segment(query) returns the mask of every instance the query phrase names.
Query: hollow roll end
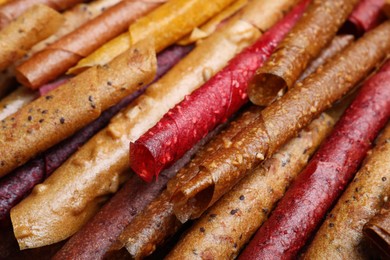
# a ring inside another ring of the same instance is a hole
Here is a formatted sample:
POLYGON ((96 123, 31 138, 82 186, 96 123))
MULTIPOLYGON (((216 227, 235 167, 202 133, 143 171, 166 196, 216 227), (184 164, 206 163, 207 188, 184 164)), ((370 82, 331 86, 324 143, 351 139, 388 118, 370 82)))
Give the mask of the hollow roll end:
POLYGON ((276 100, 279 96, 283 95, 284 90, 287 84, 283 78, 277 75, 270 73, 259 73, 253 78, 248 87, 248 94, 250 101, 256 105, 261 106, 266 106, 270 104, 276 100))

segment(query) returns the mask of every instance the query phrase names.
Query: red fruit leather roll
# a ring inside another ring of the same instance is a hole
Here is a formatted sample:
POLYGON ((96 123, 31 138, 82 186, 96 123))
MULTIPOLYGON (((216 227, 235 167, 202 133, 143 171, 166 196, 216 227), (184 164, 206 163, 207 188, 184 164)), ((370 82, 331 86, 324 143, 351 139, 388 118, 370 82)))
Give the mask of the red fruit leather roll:
MULTIPOLYGON (((120 103, 104 111, 100 117, 66 140, 44 152, 43 156, 28 162, 0 181, 0 220, 7 216, 13 206, 15 205, 31 192, 34 186, 42 182, 52 173, 87 141, 96 133, 108 124, 109 120, 124 107, 125 107, 141 94, 142 94, 146 87, 123 99, 120 103)), ((193 45, 187 46, 173 46, 168 48, 159 54, 157 58, 158 66, 155 81, 163 75, 183 57, 192 50, 193 45)))
POLYGON ((385 0, 361 0, 355 8, 349 17, 342 31, 346 31, 355 35, 359 36, 363 34, 367 31, 375 27, 381 23, 384 19, 383 8, 385 4, 385 0))
POLYGON ((354 175, 359 165, 366 155, 375 137, 390 118, 390 61, 377 74, 366 82, 351 105, 337 124, 333 132, 315 155, 303 172, 298 176, 295 182, 272 213, 270 218, 258 231, 253 239, 241 255, 240 259, 290 259, 294 258, 310 236, 321 222, 326 213, 345 188, 354 175))
POLYGON ((268 31, 253 45, 246 49, 230 61, 228 65, 200 88, 196 90, 168 112, 157 124, 143 135, 135 142, 130 144, 130 164, 133 170, 145 181, 152 181, 154 176, 158 177, 160 172, 171 165, 210 131, 229 117, 248 101, 246 91, 249 81, 253 76, 255 72, 272 53, 278 44, 290 30, 302 15, 310 0, 303 0, 298 6, 268 31))
POLYGON ((38 4, 42 4, 47 5, 52 8, 56 10, 61 11, 71 7, 76 4, 86 1, 84 0, 12 0, 0 6, 0 29, 1 29, 21 15, 26 10, 34 5, 38 4))
POLYGON ((55 255, 53 259, 87 259, 103 259, 109 251, 111 247, 125 228, 148 204, 161 194, 169 179, 173 177, 180 169, 186 165, 201 147, 218 133, 222 129, 223 125, 210 133, 193 147, 179 160, 168 169, 162 172, 157 181, 153 183, 146 183, 135 174, 126 182, 124 186, 87 224, 67 242, 63 248, 55 255))
POLYGON ((159 6, 162 3, 150 2, 143 0, 124 0, 108 9, 100 15, 53 43, 43 50, 35 54, 28 60, 16 67, 16 77, 20 83, 33 89, 37 89, 41 85, 53 80, 64 73, 81 59, 87 56, 103 44, 115 37, 127 29, 129 24, 148 12, 159 6))

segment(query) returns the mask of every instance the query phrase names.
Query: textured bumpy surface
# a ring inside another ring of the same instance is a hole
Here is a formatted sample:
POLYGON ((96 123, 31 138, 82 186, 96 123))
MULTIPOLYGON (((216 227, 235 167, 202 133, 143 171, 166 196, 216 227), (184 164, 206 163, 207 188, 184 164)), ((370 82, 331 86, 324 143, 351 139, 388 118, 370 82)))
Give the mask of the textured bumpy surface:
POLYGON ((269 157, 283 144, 323 111, 342 96, 369 73, 377 63, 381 61, 390 50, 390 40, 387 36, 390 32, 390 22, 386 22, 368 33, 358 41, 346 49, 334 59, 327 63, 318 73, 314 74, 295 86, 283 97, 265 109, 257 120, 235 137, 228 147, 210 155, 201 165, 201 171, 187 183, 177 190, 173 198, 175 205, 175 214, 182 220, 197 217, 229 190, 246 174, 248 170, 252 169, 265 159, 269 157))
POLYGON ((325 46, 329 43, 348 17, 358 0, 332 0, 328 1, 314 0, 302 18, 293 29, 281 43, 267 62, 257 72, 252 82, 249 86, 249 97, 252 102, 259 105, 266 105, 274 101, 279 91, 292 87, 301 74, 305 69, 309 62, 315 58, 325 46))
MULTIPOLYGON (((290 259, 295 257, 315 229, 321 222, 326 213, 354 176, 359 165, 364 158, 377 134, 390 118, 390 94, 388 90, 389 84, 382 84, 382 78, 387 75, 390 68, 389 64, 375 76, 368 81, 362 88, 356 98, 335 127, 333 132, 315 155, 303 172, 299 175, 291 187, 280 201, 268 220, 257 232, 255 236, 241 255, 241 259, 290 259)), ((347 215, 348 221, 352 218, 347 215)), ((326 253, 326 258, 330 255, 326 253)))
POLYGON ((156 57, 150 44, 143 44, 133 48, 107 65, 100 67, 95 67, 72 79, 62 86, 28 104, 12 115, 1 121, 2 130, 0 134, 0 176, 5 175, 31 158, 63 140, 95 119, 105 110, 127 96, 153 80, 156 68, 156 57))
POLYGON ((234 113, 247 102, 247 88, 249 81, 253 76, 255 72, 272 53, 278 44, 291 29, 303 13, 310 0, 305 0, 282 20, 268 31, 254 44, 233 58, 226 67, 200 88, 196 90, 173 108, 152 128, 143 135, 135 142, 130 144, 130 164, 133 170, 142 178, 147 181, 152 181, 154 177, 177 160, 196 143, 219 124, 225 121, 234 113))
POLYGON ((62 16, 59 13, 48 7, 43 5, 36 5, 22 14, 23 15, 0 31, 0 71, 5 69, 14 62, 25 54, 33 46, 40 41, 48 37, 55 32, 60 27, 64 20, 62 16))
POLYGON ((84 58, 103 44, 126 30, 131 23, 160 5, 159 3, 155 3, 142 0, 124 0, 113 6, 95 18, 68 34, 53 43, 34 55, 16 68, 16 76, 19 82, 28 87, 35 89, 48 82, 55 79, 77 63, 80 59, 84 58))
MULTIPOLYGON (((14 171, 4 179, 0 180, 0 203, 1 207, 0 220, 7 215, 12 207, 18 203, 23 198, 30 193, 33 187, 40 183, 52 173, 96 133, 106 126, 112 117, 138 97, 145 89, 140 90, 128 96, 117 104, 103 112, 99 118, 92 122, 72 136, 55 146, 44 152, 42 158, 30 161, 14 171), (42 165, 44 161, 44 166, 37 168, 37 164, 42 165)), ((194 47, 191 45, 189 46, 173 46, 165 50, 157 56, 157 60, 158 66, 155 81, 163 75, 194 47)))

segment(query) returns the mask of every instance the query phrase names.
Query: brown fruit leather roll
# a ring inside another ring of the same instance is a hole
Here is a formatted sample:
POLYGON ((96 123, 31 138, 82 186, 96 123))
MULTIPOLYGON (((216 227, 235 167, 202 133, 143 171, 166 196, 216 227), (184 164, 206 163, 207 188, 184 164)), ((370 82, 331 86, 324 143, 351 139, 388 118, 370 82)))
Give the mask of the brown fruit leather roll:
POLYGON ((93 137, 74 154, 42 184, 35 187, 37 191, 18 204, 11 213, 14 226, 19 225, 22 232, 23 228, 29 230, 31 225, 35 227, 34 231, 26 235, 16 232, 17 237, 23 249, 27 242, 30 247, 37 247, 57 242, 71 236, 83 226, 97 211, 100 207, 99 201, 117 191, 121 180, 126 176, 125 172, 128 168, 129 142, 138 138, 151 127, 172 107, 195 89, 205 83, 209 78, 226 65, 228 61, 244 48, 254 42, 259 35, 259 31, 251 25, 241 20, 234 20, 225 25, 199 45, 158 81, 150 86, 139 98, 113 118, 108 126, 93 137), (46 192, 38 192, 45 188, 46 192), (56 210, 52 210, 53 206, 56 210))
POLYGON ((177 171, 183 167, 199 149, 217 133, 219 129, 217 129, 201 140, 178 161, 169 168, 164 171, 157 181, 151 184, 147 184, 135 174, 126 182, 124 186, 81 230, 74 235, 56 255, 53 259, 101 259, 106 256, 112 244, 116 241, 123 230, 150 202, 160 195, 169 179, 175 175, 177 171))
POLYGON ((94 19, 88 22, 77 29, 61 38, 33 56, 16 68, 16 77, 20 83, 33 89, 37 89, 40 86, 56 78, 64 73, 81 59, 88 55, 103 44, 126 30, 131 23, 141 16, 159 6, 159 3, 155 3, 145 0, 124 0, 110 8, 94 19))
POLYGON ((314 59, 327 44, 331 41, 338 30, 348 17, 358 0, 331 0, 327 1, 319 0, 314 0, 300 20, 287 36, 280 44, 277 49, 270 58, 257 72, 251 83, 248 87, 248 95, 250 100, 257 105, 267 105, 274 101, 277 96, 283 94, 282 92, 286 87, 291 88, 304 70, 310 61, 314 59))
POLYGON ((370 151, 363 165, 353 180, 338 201, 336 205, 328 215, 305 254, 304 259, 323 259, 327 258, 334 259, 365 259, 366 246, 363 242, 363 226, 374 216, 379 213, 383 203, 383 199, 390 194, 390 124, 384 132, 377 141, 376 147, 370 151))
MULTIPOLYGON (((390 256, 390 202, 388 197, 390 193, 387 193, 387 196, 383 198, 387 201, 379 213, 372 218, 369 222, 364 225, 363 229, 364 237, 368 240, 382 252, 384 259, 388 259, 390 256)), ((388 144, 390 139, 387 139, 388 144)), ((386 128, 389 129, 389 127, 386 128)))
POLYGON ((247 171, 257 166, 260 162, 269 157, 282 145, 313 119, 352 88, 356 83, 367 75, 390 51, 390 40, 387 36, 390 32, 390 21, 388 21, 368 33, 341 53, 334 59, 329 62, 320 70, 297 85, 283 97, 265 109, 257 120, 234 138, 230 146, 211 155, 201 164, 201 171, 197 175, 175 192, 173 199, 176 216, 183 222, 190 218, 197 218, 209 207, 236 184, 245 175, 247 171))
POLYGON ((49 148, 72 134, 99 116, 102 111, 115 104, 125 97, 153 80, 156 68, 156 59, 154 50, 149 48, 152 44, 148 44, 144 43, 136 46, 107 65, 100 67, 94 67, 77 76, 58 88, 39 98, 22 108, 14 114, 1 121, 0 144, 0 176, 3 176, 33 157, 49 148))
POLYGON ((199 257, 209 259, 234 259, 238 254, 241 248, 247 243, 258 228, 265 220, 278 200, 282 197, 289 184, 299 173, 304 167, 313 153, 332 128, 335 120, 323 113, 319 118, 315 120, 305 129, 300 132, 297 137, 292 139, 270 158, 253 171, 203 215, 201 219, 191 227, 167 257, 167 259, 195 259, 199 257))
POLYGON ((61 15, 49 7, 42 5, 36 5, 26 11, 16 20, 0 31, 0 71, 5 69, 15 61, 21 57, 35 44, 51 35, 60 27, 64 20, 61 15))
POLYGON ((231 138, 255 119, 260 110, 258 107, 253 107, 246 111, 235 120, 231 122, 228 128, 224 130, 198 151, 194 158, 171 179, 168 183, 168 188, 148 205, 143 212, 136 216, 132 222, 128 225, 119 238, 119 242, 115 249, 125 246, 132 257, 138 259, 143 258, 151 254, 156 248, 162 244, 182 226, 181 222, 176 218, 173 212, 173 204, 170 202, 171 194, 170 190, 174 190, 187 181, 188 176, 192 174, 195 175, 199 170, 198 166, 205 156, 229 142, 231 138))
MULTIPOLYGON (((58 11, 61 11, 73 6, 75 4, 83 2, 85 0, 12 0, 3 5, 0 6, 0 29, 4 28, 4 27, 17 18, 24 12, 31 7, 38 4, 46 5, 58 11)), ((49 25, 50 23, 45 24, 49 25)))

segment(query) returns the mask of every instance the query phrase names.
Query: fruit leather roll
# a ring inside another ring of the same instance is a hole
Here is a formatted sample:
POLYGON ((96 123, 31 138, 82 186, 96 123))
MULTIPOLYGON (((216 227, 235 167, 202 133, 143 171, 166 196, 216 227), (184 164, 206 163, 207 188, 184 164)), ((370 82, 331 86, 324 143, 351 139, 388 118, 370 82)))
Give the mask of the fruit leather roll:
POLYGON ((84 1, 85 0, 12 0, 0 6, 0 29, 5 27, 11 22, 16 19, 24 12, 28 9, 35 5, 42 4, 50 7, 58 11, 62 11, 66 9, 84 1))
POLYGON ((287 186, 299 173, 304 167, 315 150, 332 128, 334 120, 326 114, 322 114, 319 119, 314 120, 306 129, 301 131, 298 136, 292 139, 270 158, 252 172, 223 197, 210 209, 202 217, 185 235, 170 253, 166 259, 194 258, 223 259, 234 259, 238 254, 241 248, 247 243, 258 228, 265 220, 277 201, 282 197, 287 186))
POLYGON ((0 176, 3 176, 24 163, 29 159, 44 151, 72 134, 99 116, 104 110, 118 102, 124 97, 135 91, 151 81, 155 75, 156 61, 154 50, 150 48, 152 44, 139 44, 107 65, 100 67, 94 67, 72 79, 62 86, 37 99, 24 107, 14 114, 1 121, 0 143, 2 143, 0 150, 0 176))
POLYGON ((363 231, 366 238, 376 247, 383 252, 384 259, 389 258, 390 256, 390 203, 388 199, 388 196, 390 193, 387 193, 387 196, 383 198, 386 202, 380 212, 372 218, 369 222, 364 225, 363 231))
POLYGON ((156 248, 162 244, 178 230, 183 225, 175 216, 173 212, 173 205, 170 201, 172 191, 174 191, 183 184, 187 182, 188 176, 196 174, 199 170, 198 164, 210 153, 219 149, 231 140, 231 138, 255 119, 261 108, 253 107, 240 115, 237 119, 232 121, 229 126, 198 151, 194 158, 183 168, 168 182, 166 190, 159 196, 152 201, 145 209, 145 210, 135 217, 133 221, 127 226, 119 238, 119 242, 113 248, 118 249, 125 246, 132 257, 138 259, 145 257, 151 254, 156 248))
MULTIPOLYGON (((309 0, 303 1, 284 18, 262 36, 255 43, 232 59, 227 66, 213 77, 205 84, 194 92, 168 112, 154 127, 150 129, 135 142, 130 144, 130 166, 140 177, 149 182, 163 170, 173 163, 217 125, 223 122, 247 102, 246 92, 249 80, 253 77, 255 71, 271 54, 277 45, 294 25, 310 2, 309 0)), ((245 10, 252 10, 253 6, 249 5, 245 10)))
POLYGON ((258 119, 233 139, 229 147, 211 155, 201 164, 201 172, 175 192, 173 199, 175 206, 175 213, 179 219, 183 221, 200 216, 203 212, 236 184, 245 175, 248 170, 252 169, 265 159, 270 157, 286 141, 296 135, 298 131, 306 125, 334 102, 340 98, 360 80, 366 76, 390 51, 390 39, 386 36, 390 31, 390 20, 368 33, 358 41, 347 48, 334 59, 329 62, 318 72, 307 78, 275 103, 266 108, 258 119))
POLYGON ((291 88, 307 66, 333 38, 341 26, 345 22, 358 0, 332 0, 328 1, 314 0, 302 18, 281 43, 265 64, 259 69, 248 88, 249 99, 254 103, 258 105, 267 105, 274 101, 278 95, 283 95, 282 91, 286 88, 291 88))
POLYGON ((60 27, 64 20, 61 15, 49 7, 42 5, 36 5, 26 11, 16 20, 0 31, 0 71, 6 68, 16 60, 23 56, 33 45, 53 34, 60 27))
POLYGON ((347 31, 351 31, 356 35, 360 36, 365 32, 375 27, 381 23, 384 19, 383 8, 385 4, 385 0, 361 0, 355 8, 351 14, 345 26, 347 31))
MULTIPOLYGON (((55 33, 46 39, 33 46, 28 53, 24 56, 22 60, 26 60, 31 57, 35 53, 44 49, 48 46, 67 34, 73 31, 82 25, 98 16, 112 6, 120 2, 122 0, 95 0, 88 3, 81 3, 66 11, 62 14, 65 20, 63 24, 55 33)), ((18 61, 18 65, 22 62, 18 61)))
POLYGON ((178 161, 168 169, 164 171, 159 179, 154 184, 148 184, 142 181, 137 175, 133 175, 125 184, 123 188, 116 194, 113 197, 83 228, 74 235, 56 255, 53 259, 101 259, 110 255, 109 250, 127 225, 154 199, 160 194, 165 187, 168 180, 177 173, 177 171, 183 167, 200 148, 217 133, 219 129, 211 133, 199 142, 178 161))
POLYGON ((259 30, 244 21, 236 20, 227 24, 199 45, 157 82, 151 85, 142 96, 112 119, 109 125, 91 139, 74 154, 42 184, 35 187, 35 191, 12 210, 11 214, 16 236, 21 248, 42 246, 60 241, 72 235, 82 227, 99 209, 101 199, 117 191, 120 182, 126 175, 129 154, 128 145, 130 141, 134 141, 151 127, 172 107, 195 89, 205 83, 210 77, 227 64, 228 60, 254 41, 259 35, 259 30), (34 229, 29 228, 34 225, 34 229))
POLYGON ((20 83, 33 89, 37 89, 41 85, 53 80, 67 71, 72 66, 76 64, 81 58, 85 57, 106 42, 123 32, 134 21, 146 13, 156 8, 159 4, 144 0, 124 0, 110 8, 97 17, 70 33, 61 38, 33 56, 16 68, 16 77, 20 83))
MULTIPOLYGON (((383 203, 383 198, 390 194, 390 159, 390 142, 390 125, 380 137, 374 149, 370 151, 363 165, 351 183, 338 201, 336 205, 328 215, 305 254, 305 259, 322 259, 326 258, 341 259, 361 259, 365 258, 365 251, 366 246, 363 242, 363 227, 375 214, 379 213, 383 203)), ((387 73, 380 73, 381 75, 374 84, 385 84, 390 87, 390 65, 387 73)))
POLYGON ((195 27, 200 25, 205 22, 234 1, 232 0, 217 0, 213 1, 201 0, 171 0, 134 23, 129 28, 129 32, 123 34, 105 44, 90 55, 82 60, 73 68, 68 73, 76 73, 97 64, 105 64, 118 55, 127 49, 133 44, 143 39, 154 38, 156 52, 157 52, 174 43, 181 38, 192 31, 195 27))
MULTIPOLYGON (((266 259, 273 257, 280 259, 291 259, 296 256, 321 222, 326 213, 338 198, 354 176, 377 134, 390 118, 390 94, 387 83, 382 82, 389 68, 388 64, 383 67, 381 71, 365 83, 352 103, 337 124, 334 130, 314 156, 307 166, 298 177, 280 201, 268 220, 259 230, 241 255, 241 259, 266 259)), ((366 197, 369 188, 360 190, 360 185, 357 192, 354 188, 352 198, 358 200, 362 195, 362 200, 369 203, 370 199, 366 197)), ((348 227, 351 219, 351 212, 347 210, 347 216, 342 221, 348 221, 348 227)), ((334 220, 328 220, 328 224, 334 220)))
MULTIPOLYGON (((86 142, 95 134, 107 125, 112 117, 143 93, 144 89, 140 89, 125 98, 115 105, 104 111, 98 118, 70 137, 46 151, 37 159, 31 160, 11 173, 6 177, 0 180, 0 205, 1 203, 0 219, 6 216, 14 205, 15 205, 31 192, 32 188, 48 177, 63 163, 86 142), (43 164, 44 167, 36 168, 36 164, 43 164), (40 160, 43 162, 38 162, 40 160)), ((155 81, 163 75, 184 56, 192 49, 192 46, 171 46, 157 56, 157 62, 158 66, 155 81)))

